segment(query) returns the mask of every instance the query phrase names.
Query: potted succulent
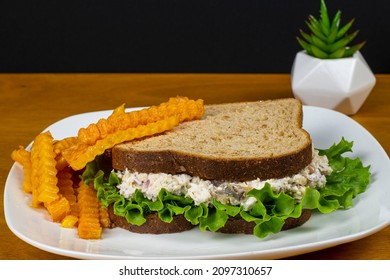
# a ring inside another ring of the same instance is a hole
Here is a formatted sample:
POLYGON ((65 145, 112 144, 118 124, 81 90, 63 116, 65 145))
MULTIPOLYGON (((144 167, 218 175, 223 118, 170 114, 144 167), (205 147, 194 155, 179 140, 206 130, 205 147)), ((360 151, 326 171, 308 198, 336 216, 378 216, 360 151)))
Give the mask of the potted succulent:
POLYGON ((376 81, 375 77, 360 51, 366 41, 349 46, 359 32, 348 33, 354 22, 354 18, 343 26, 340 24, 341 14, 340 9, 333 18, 329 17, 325 1, 321 0, 320 7, 320 16, 318 19, 311 15, 306 22, 309 29, 309 33, 300 30, 301 37, 296 37, 303 50, 297 53, 293 64, 291 76, 292 82, 292 89, 295 97, 303 102, 303 104, 324 107, 336 110, 348 115, 355 114, 363 104, 374 86, 376 81))

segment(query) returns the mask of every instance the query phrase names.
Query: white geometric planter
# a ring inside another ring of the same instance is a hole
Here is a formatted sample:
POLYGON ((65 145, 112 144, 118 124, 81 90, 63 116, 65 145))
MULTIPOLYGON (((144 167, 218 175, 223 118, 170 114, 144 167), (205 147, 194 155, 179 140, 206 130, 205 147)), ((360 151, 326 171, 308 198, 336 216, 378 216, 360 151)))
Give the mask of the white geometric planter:
POLYGON ((360 52, 356 52, 353 57, 337 59, 319 59, 306 54, 303 50, 296 55, 293 65, 291 74, 292 84, 292 90, 295 98, 301 100, 303 104, 328 108, 350 115, 355 114, 361 107, 376 83, 376 79, 370 68, 360 52))

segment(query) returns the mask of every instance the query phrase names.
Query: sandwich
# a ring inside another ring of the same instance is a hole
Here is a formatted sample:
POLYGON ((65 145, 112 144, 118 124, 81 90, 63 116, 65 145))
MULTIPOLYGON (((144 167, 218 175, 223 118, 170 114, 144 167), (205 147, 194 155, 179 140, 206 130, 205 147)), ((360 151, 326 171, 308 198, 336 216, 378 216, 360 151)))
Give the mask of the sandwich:
POLYGON ((303 115, 302 104, 295 98, 273 100, 206 105, 202 119, 183 122, 169 131, 116 145, 87 165, 81 177, 88 185, 93 184, 99 200, 108 211, 112 226, 123 228, 132 232, 155 234, 183 232, 197 227, 202 231, 220 232, 234 234, 253 234, 260 238, 285 230, 301 226, 309 220, 313 212, 328 213, 341 208, 349 209, 355 196, 365 191, 370 179, 369 167, 364 167, 359 159, 344 158, 341 154, 351 151, 353 143, 344 139, 325 150, 315 149, 309 133, 302 128, 303 115))

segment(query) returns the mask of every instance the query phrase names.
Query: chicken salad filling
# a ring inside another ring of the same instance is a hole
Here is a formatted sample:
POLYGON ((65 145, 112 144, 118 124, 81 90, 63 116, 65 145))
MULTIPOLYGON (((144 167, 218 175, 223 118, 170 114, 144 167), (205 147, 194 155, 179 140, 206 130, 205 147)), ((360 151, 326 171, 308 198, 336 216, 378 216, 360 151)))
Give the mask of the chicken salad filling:
POLYGON ((318 150, 313 150, 312 162, 297 174, 279 179, 274 179, 262 180, 258 179, 244 182, 226 182, 220 181, 204 180, 196 176, 192 176, 185 174, 148 173, 131 172, 128 170, 116 172, 117 176, 121 179, 121 183, 117 187, 121 195, 128 199, 131 199, 136 190, 140 190, 146 198, 156 202, 160 190, 164 188, 168 191, 176 195, 181 195, 192 198, 195 205, 199 205, 204 202, 207 205, 211 203, 212 199, 215 199, 222 203, 236 206, 241 205, 245 210, 249 210, 256 202, 255 197, 247 197, 246 194, 253 189, 262 189, 268 182, 275 193, 283 192, 291 196, 297 201, 301 200, 306 189, 309 188, 319 189, 325 186, 326 182, 326 176, 331 174, 332 170, 329 165, 327 157, 319 155, 318 150))

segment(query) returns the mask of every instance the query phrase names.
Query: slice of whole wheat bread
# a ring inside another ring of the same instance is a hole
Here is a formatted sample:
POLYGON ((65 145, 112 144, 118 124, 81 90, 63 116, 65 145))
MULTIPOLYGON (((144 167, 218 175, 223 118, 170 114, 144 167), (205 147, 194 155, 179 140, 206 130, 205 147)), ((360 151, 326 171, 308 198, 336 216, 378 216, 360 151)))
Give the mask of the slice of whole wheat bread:
POLYGON ((205 106, 205 116, 200 120, 186 122, 165 133, 151 137, 118 145, 112 149, 112 163, 114 169, 151 173, 168 173, 172 174, 183 173, 211 180, 243 181, 257 179, 279 178, 292 175, 298 172, 310 163, 312 158, 312 144, 310 136, 302 127, 303 112, 301 102, 293 98, 262 101, 220 104, 205 106))
POLYGON ((173 216, 173 220, 169 223, 163 222, 158 216, 157 212, 149 213, 145 215, 146 221, 143 225, 139 226, 128 223, 125 217, 115 215, 113 207, 110 205, 108 208, 108 212, 110 219, 111 223, 111 227, 119 227, 127 230, 132 232, 144 234, 164 234, 181 232, 189 230, 195 227, 182 215, 177 215, 173 216))

